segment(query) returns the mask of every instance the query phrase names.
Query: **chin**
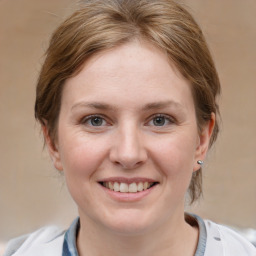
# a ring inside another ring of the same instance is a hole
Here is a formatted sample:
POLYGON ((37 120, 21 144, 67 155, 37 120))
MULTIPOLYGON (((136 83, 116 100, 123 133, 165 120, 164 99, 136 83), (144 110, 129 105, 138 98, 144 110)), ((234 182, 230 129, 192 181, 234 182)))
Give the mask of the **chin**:
POLYGON ((148 216, 144 216, 144 215, 140 210, 134 209, 131 209, 127 210, 123 210, 118 213, 115 214, 104 219, 104 223, 102 224, 108 229, 113 231, 111 232, 117 233, 120 235, 139 235, 149 231, 149 230, 153 228, 153 227, 156 222, 152 217, 148 216))

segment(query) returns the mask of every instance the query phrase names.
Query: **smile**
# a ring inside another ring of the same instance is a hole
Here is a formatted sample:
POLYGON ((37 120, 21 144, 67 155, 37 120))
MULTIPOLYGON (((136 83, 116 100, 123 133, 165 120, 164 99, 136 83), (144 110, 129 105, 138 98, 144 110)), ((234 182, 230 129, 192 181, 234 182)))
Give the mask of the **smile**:
POLYGON ((146 190, 152 187, 158 183, 156 182, 135 182, 128 184, 129 183, 119 182, 114 182, 111 181, 107 182, 100 182, 101 185, 106 188, 113 191, 123 193, 135 193, 140 192, 144 190, 146 190))

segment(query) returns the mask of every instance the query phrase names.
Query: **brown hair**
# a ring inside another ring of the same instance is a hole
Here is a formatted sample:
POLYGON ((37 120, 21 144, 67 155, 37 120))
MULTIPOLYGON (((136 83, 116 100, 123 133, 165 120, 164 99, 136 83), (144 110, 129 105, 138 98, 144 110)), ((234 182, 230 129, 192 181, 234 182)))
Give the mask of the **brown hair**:
MULTIPOLYGON (((83 2, 81 8, 75 12, 59 26, 52 36, 49 47, 46 53, 46 58, 39 77, 37 86, 35 108, 35 116, 43 126, 47 126, 48 131, 52 141, 56 140, 57 133, 56 129, 61 103, 61 96, 65 80, 77 74, 86 60, 99 51, 106 50, 137 38, 150 42, 165 52, 178 69, 190 82, 194 99, 199 130, 207 121, 211 120, 211 113, 218 115, 218 106, 216 98, 220 92, 220 84, 214 64, 201 30, 193 18, 183 7, 171 0, 88 0, 83 2)), ((190 197, 192 202, 199 198, 202 193, 202 169, 193 174, 189 190, 190 197)), ((218 120, 216 122, 210 144, 216 140, 218 132, 218 120)))

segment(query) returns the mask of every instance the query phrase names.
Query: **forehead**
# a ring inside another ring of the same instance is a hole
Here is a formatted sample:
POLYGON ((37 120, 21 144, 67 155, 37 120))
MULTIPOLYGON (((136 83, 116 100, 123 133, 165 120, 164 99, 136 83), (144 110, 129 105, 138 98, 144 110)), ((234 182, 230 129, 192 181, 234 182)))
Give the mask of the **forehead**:
POLYGON ((102 52, 97 53, 84 63, 83 70, 85 70, 88 74, 92 75, 94 74, 97 78, 97 73, 103 73, 108 77, 114 78, 114 76, 118 78, 125 75, 126 80, 129 75, 135 79, 137 74, 138 75, 144 73, 145 78, 153 78, 155 74, 161 75, 165 78, 172 79, 177 78, 185 80, 174 64, 169 60, 167 53, 148 42, 142 40, 136 39, 132 41, 110 49, 101 51, 102 52), (151 73, 152 69, 156 72, 151 73), (171 68, 172 72, 170 73, 169 72, 171 68), (166 76, 168 72, 170 75, 166 76))
POLYGON ((114 48, 109 50, 103 51, 95 55, 85 62, 84 66, 78 74, 66 81, 63 94, 63 100, 71 102, 85 99, 105 101, 111 101, 111 103, 134 102, 148 104, 158 100, 163 101, 175 100, 185 105, 189 104, 193 101, 189 82, 180 74, 175 65, 171 63, 166 54, 154 46, 148 43, 139 41, 133 41, 114 48))

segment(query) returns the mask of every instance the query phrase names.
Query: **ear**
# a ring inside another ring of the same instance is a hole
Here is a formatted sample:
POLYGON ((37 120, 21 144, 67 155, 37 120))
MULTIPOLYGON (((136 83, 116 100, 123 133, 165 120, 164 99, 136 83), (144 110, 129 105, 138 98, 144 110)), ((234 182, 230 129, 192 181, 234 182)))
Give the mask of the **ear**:
POLYGON ((46 125, 42 125, 42 129, 45 140, 46 146, 47 144, 48 151, 55 167, 57 170, 62 171, 63 169, 62 163, 61 162, 60 155, 58 149, 58 147, 54 141, 52 141, 52 138, 50 136, 46 125))
POLYGON ((195 160, 193 171, 196 171, 200 169, 200 165, 196 162, 199 160, 204 160, 206 156, 209 146, 211 137, 214 127, 216 118, 214 113, 212 113, 211 116, 211 120, 210 120, 203 126, 202 130, 199 135, 198 140, 198 144, 196 149, 195 160))

